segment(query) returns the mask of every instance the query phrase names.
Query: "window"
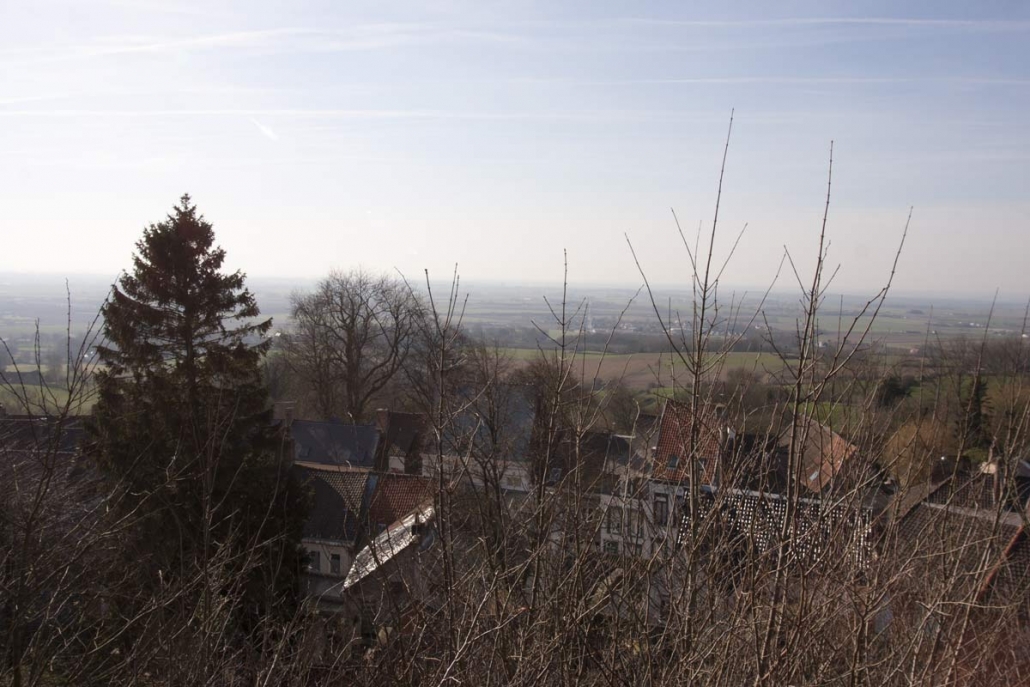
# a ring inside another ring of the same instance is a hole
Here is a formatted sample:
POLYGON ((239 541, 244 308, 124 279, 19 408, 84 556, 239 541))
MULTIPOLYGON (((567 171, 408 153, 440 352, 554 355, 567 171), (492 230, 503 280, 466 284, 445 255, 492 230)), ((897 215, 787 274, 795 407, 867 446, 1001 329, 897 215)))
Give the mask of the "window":
POLYGON ((667 525, 668 521, 668 495, 664 494, 656 494, 654 498, 654 520, 656 525, 663 526, 667 525))
POLYGON ((644 535, 645 531, 646 520, 643 508, 642 507, 637 509, 637 528, 635 534, 639 537, 644 535))
POLYGON ((604 552, 608 554, 618 555, 619 551, 619 543, 614 541, 608 541, 604 543, 604 552))
POLYGON ((617 506, 610 506, 607 513, 608 519, 607 517, 608 532, 611 534, 620 534, 622 530, 622 508, 617 506))
POLYGON ((642 543, 637 543, 633 545, 633 554, 637 557, 643 557, 642 543))
POLYGON ((330 573, 335 575, 339 575, 341 571, 341 559, 340 554, 335 553, 330 555, 330 573))
POLYGON ((590 508, 585 506, 579 510, 577 515, 578 519, 578 523, 581 525, 588 525, 591 521, 593 515, 590 508))
POLYGON ((320 555, 319 551, 312 551, 308 550, 308 570, 315 572, 320 572, 320 555))
POLYGON ((560 482, 562 473, 562 469, 559 467, 552 467, 549 472, 549 483, 554 484, 560 482))
POLYGON ((674 470, 678 467, 679 458, 676 454, 671 454, 668 459, 667 469, 674 470))

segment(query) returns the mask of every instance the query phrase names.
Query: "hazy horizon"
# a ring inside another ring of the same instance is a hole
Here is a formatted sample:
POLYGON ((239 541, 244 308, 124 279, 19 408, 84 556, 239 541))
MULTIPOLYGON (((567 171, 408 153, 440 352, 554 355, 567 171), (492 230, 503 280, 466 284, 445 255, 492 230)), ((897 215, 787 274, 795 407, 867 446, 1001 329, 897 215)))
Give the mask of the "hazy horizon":
MULTIPOLYGON (((1028 305, 1030 294, 958 291, 923 291, 891 288, 887 303, 901 301, 929 306, 957 303, 987 306, 993 301, 1010 307, 1028 305)), ((24 272, 13 270, 0 270, 0 286, 9 285, 12 279, 44 284, 48 291, 57 290, 63 293, 66 281, 74 302, 77 298, 76 287, 85 287, 87 292, 112 285, 120 273, 108 275, 88 272, 64 273, 53 271, 24 272)), ((561 291, 563 283, 560 279, 519 282, 511 279, 467 278, 459 273, 461 295, 474 298, 477 290, 508 290, 529 291, 531 296, 551 298, 561 291)), ((778 300, 800 297, 798 286, 789 284, 782 277, 771 289, 768 285, 726 284, 719 287, 723 295, 747 295, 748 302, 757 301, 766 293, 778 300)), ((323 275, 308 277, 248 273, 244 270, 249 288, 257 294, 268 286, 291 287, 300 292, 314 285, 323 275)), ((598 281, 576 281, 570 278, 568 289, 571 295, 589 297, 593 291, 613 291, 621 295, 630 295, 640 288, 641 298, 647 297, 642 283, 617 283, 598 281)), ((854 301, 872 297, 880 287, 862 292, 835 289, 832 284, 825 295, 827 311, 832 311, 838 298, 843 297, 852 305, 854 301)), ((689 283, 652 283, 651 288, 656 294, 686 296, 690 293, 689 283)), ((450 275, 431 275, 430 282, 435 294, 439 295, 451 285, 450 275)), ((423 273, 416 275, 403 275, 417 290, 424 290, 426 277, 423 273)))
MULTIPOLYGON (((162 220, 182 193, 189 191, 235 267, 255 278, 315 279, 332 269, 358 267, 445 280, 456 264, 466 283, 561 284, 564 249, 568 249, 570 282, 578 286, 633 288, 641 281, 624 236, 628 234, 649 277, 657 286, 688 288, 687 257, 669 209, 674 208, 687 236, 710 229, 730 111, 735 109, 715 260, 720 264, 744 224, 749 226, 722 283, 768 287, 786 246, 805 275, 811 271, 823 209, 830 141, 835 141, 833 190, 828 227, 831 265, 842 265, 833 291, 869 295, 884 283, 911 205, 915 211, 895 283, 897 294, 922 294, 1021 301, 1030 291, 1021 258, 1030 253, 1030 122, 1030 6, 944 3, 814 3, 716 5, 573 3, 320 4, 210 3, 116 0, 89 5, 47 0, 0 9, 0 223, 4 236, 0 272, 115 275, 127 267, 144 225, 162 220)), ((794 279, 786 266, 778 284, 787 290, 794 279)))

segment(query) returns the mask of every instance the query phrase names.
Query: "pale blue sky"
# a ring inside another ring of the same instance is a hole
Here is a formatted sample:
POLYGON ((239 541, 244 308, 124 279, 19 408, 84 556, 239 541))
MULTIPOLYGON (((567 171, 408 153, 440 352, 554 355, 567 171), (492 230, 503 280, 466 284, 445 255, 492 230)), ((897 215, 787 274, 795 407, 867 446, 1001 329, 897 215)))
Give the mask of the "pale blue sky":
POLYGON ((1030 291, 1030 6, 1026 3, 883 3, 329 2, 315 3, 119 1, 82 3, 38 0, 0 4, 0 270, 115 273, 125 266, 144 224, 161 219, 182 192, 189 191, 215 227, 232 264, 253 275, 318 276, 335 266, 449 274, 455 261, 466 278, 541 282, 561 279, 562 247, 570 250, 570 276, 575 282, 638 283, 623 233, 628 232, 654 281, 685 284, 686 258, 668 210, 673 206, 687 230, 711 221, 720 157, 730 110, 737 109, 723 200, 723 251, 746 221, 750 227, 724 281, 758 286, 771 280, 784 245, 810 263, 822 211, 829 141, 836 140, 830 258, 842 264, 838 287, 862 293, 883 280, 910 204, 916 209, 897 284, 901 289, 1023 296, 1030 291))

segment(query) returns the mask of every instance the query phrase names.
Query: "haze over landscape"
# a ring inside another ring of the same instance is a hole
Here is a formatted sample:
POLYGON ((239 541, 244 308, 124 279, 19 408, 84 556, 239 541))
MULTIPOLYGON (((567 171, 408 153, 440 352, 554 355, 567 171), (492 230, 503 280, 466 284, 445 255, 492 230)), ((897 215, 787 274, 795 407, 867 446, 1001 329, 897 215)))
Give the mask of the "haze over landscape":
POLYGON ((687 232, 711 222, 719 164, 731 108, 736 110, 716 253, 722 255, 745 222, 750 225, 723 281, 740 286, 767 286, 785 246, 804 259, 813 255, 824 200, 829 143, 835 141, 831 261, 843 264, 834 288, 864 294, 882 283, 911 205, 916 212, 895 285, 899 292, 942 292, 984 298, 996 290, 1017 301, 1030 289, 1020 258, 1030 249, 1029 217, 1030 9, 1018 3, 740 3, 728 8, 668 3, 619 6, 613 3, 294 3, 287 12, 275 3, 49 2, 8 4, 0 22, 0 222, 4 235, 0 271, 114 275, 126 265, 142 226, 160 219, 182 192, 189 192, 216 227, 230 263, 254 276, 315 277, 336 266, 448 276, 456 262, 464 278, 519 283, 561 281, 562 248, 569 248, 572 281, 635 286, 640 282, 622 234, 628 233, 653 281, 686 286, 684 254, 668 208, 674 207, 687 232))
POLYGON ((187 685, 573 687, 628 685, 1008 686, 1030 684, 1030 199, 1030 4, 934 2, 477 2, 42 0, 0 5, 0 687, 187 685))

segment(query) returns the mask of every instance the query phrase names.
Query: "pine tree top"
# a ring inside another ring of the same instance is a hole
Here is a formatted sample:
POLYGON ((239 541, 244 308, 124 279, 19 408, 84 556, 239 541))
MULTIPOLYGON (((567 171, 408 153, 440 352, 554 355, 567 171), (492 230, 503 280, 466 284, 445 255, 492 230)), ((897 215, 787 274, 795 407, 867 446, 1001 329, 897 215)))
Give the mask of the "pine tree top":
POLYGON ((242 362, 254 364, 270 342, 248 343, 248 338, 261 337, 271 328, 271 320, 253 321, 260 313, 254 297, 245 286, 245 275, 240 271, 226 273, 222 271, 226 251, 214 244, 214 227, 200 215, 188 195, 184 195, 164 222, 149 225, 136 245, 132 271, 121 275, 103 309, 106 336, 112 345, 101 348, 101 357, 115 373, 123 369, 138 374, 144 369, 170 365, 174 368, 206 366, 212 373, 225 373, 242 362))

